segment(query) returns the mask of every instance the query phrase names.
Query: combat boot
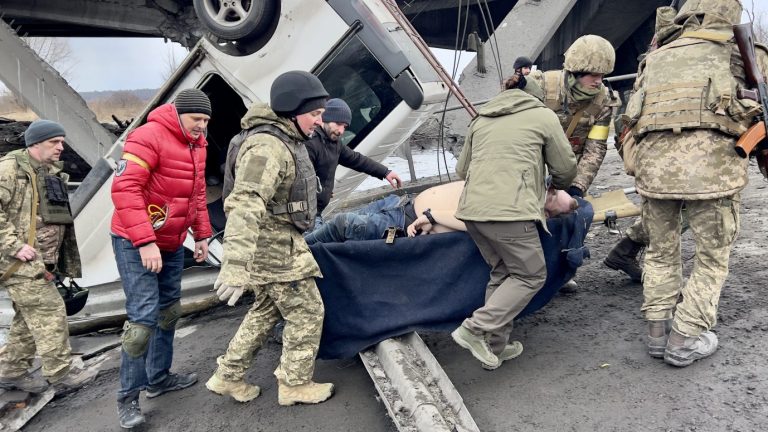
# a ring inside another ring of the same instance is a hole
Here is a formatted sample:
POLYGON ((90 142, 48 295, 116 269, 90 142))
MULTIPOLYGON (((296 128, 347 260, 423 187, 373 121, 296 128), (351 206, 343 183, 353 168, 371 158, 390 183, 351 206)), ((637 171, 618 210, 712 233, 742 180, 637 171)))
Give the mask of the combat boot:
POLYGON ((145 418, 141 411, 139 404, 138 393, 134 396, 121 401, 118 399, 118 415, 120 427, 125 429, 129 429, 145 423, 145 418))
POLYGON ((228 381, 221 378, 216 374, 215 374, 207 381, 206 386, 207 389, 217 394, 226 396, 227 395, 232 396, 237 402, 247 402, 254 399, 260 395, 260 388, 257 386, 249 384, 242 380, 238 381, 228 381))
POLYGON ((68 372, 63 377, 56 379, 49 379, 50 384, 53 385, 57 396, 59 396, 76 390, 93 381, 99 370, 85 369, 75 366, 71 366, 68 372))
POLYGON ((672 327, 672 319, 667 319, 665 320, 648 320, 649 330, 647 338, 648 351, 650 356, 656 358, 664 358, 664 355, 667 345, 668 338, 672 327))
POLYGON ((153 398, 168 392, 175 391, 187 388, 193 385, 199 380, 195 373, 183 374, 179 374, 169 373, 163 381, 155 385, 148 385, 146 391, 146 398, 153 398))
POLYGON ((494 369, 499 367, 501 363, 498 357, 492 352, 486 339, 483 335, 477 335, 473 333, 468 329, 462 325, 451 333, 451 335, 455 342, 462 347, 470 351, 473 356, 483 364, 488 366, 494 369))
POLYGON ((513 341, 505 346, 502 352, 497 356, 499 360, 498 366, 494 366, 483 363, 481 366, 487 370, 495 370, 505 361, 513 359, 519 356, 523 351, 523 345, 518 341, 513 341))
POLYGON ((633 282, 641 282, 642 278, 642 270, 637 259, 638 255, 644 246, 642 243, 635 242, 626 235, 620 242, 615 245, 604 260, 605 265, 614 270, 618 270, 627 274, 633 282))
POLYGON ((664 361, 669 364, 679 367, 685 367, 696 361, 710 356, 716 352, 718 345, 718 339, 716 335, 710 331, 703 332, 697 337, 687 337, 673 330, 670 334, 664 355, 664 361))
POLYGON ((40 376, 33 375, 28 373, 22 375, 17 377, 10 377, 0 376, 0 388, 8 390, 19 390, 30 393, 41 393, 48 389, 48 382, 40 376))
POLYGON ((283 406, 290 406, 297 403, 308 404, 315 404, 323 402, 329 399, 334 394, 334 385, 331 383, 317 383, 310 381, 305 384, 294 386, 290 386, 278 379, 278 403, 283 406))

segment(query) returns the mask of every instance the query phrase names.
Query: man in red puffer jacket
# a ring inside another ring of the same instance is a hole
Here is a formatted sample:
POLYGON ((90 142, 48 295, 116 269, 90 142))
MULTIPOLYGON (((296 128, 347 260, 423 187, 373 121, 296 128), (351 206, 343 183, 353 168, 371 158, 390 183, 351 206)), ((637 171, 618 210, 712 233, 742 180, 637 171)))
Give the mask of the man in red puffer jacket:
POLYGON ((180 92, 173 103, 161 105, 149 113, 147 123, 128 134, 121 160, 117 164, 112 187, 112 198, 115 209, 111 225, 113 248, 126 297, 127 319, 122 337, 121 384, 118 393, 118 413, 121 427, 129 429, 145 422, 139 407, 139 393, 144 388, 148 398, 192 386, 197 380, 196 374, 178 374, 170 372, 173 354, 173 341, 176 323, 181 313, 181 279, 184 257, 183 242, 191 226, 194 234, 195 244, 194 259, 199 262, 206 259, 208 251, 206 239, 211 236, 205 193, 206 128, 211 114, 211 104, 206 94, 197 89, 186 89, 180 92))

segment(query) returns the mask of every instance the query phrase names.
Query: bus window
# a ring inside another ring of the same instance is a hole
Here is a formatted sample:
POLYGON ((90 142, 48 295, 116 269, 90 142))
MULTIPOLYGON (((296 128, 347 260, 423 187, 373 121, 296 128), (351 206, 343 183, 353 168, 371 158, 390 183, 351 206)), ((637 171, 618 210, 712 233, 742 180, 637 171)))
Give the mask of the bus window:
POLYGON ((329 93, 331 98, 341 98, 350 106, 352 113, 352 121, 342 138, 342 142, 352 148, 356 147, 384 118, 391 111, 403 100, 391 87, 393 80, 371 53, 363 44, 358 37, 352 37, 331 55, 331 59, 323 62, 323 68, 316 73, 329 93))

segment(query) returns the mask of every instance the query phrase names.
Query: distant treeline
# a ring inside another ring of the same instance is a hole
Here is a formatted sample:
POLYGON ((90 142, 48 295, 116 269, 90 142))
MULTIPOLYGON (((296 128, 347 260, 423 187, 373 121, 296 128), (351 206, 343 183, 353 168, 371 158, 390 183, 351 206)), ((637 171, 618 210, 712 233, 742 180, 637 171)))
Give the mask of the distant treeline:
POLYGON ((81 97, 87 102, 91 102, 97 100, 104 100, 110 98, 114 94, 119 92, 122 93, 129 93, 135 96, 142 101, 149 101, 159 89, 135 89, 133 90, 117 90, 80 92, 81 97))

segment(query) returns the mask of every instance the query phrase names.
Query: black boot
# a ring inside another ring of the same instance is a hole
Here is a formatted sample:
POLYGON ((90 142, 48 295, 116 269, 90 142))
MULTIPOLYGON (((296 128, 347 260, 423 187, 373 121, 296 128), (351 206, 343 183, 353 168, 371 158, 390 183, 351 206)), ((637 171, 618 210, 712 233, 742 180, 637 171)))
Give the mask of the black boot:
POLYGON ((631 278, 633 282, 641 282, 642 275, 642 271, 636 257, 644 246, 642 243, 635 242, 626 235, 620 242, 616 244, 605 259, 604 264, 610 268, 615 270, 619 270, 625 273, 631 278))
POLYGON ((136 426, 143 424, 145 422, 145 418, 140 409, 139 404, 139 394, 137 393, 118 400, 118 414, 120 427, 126 429, 131 429, 136 426))

